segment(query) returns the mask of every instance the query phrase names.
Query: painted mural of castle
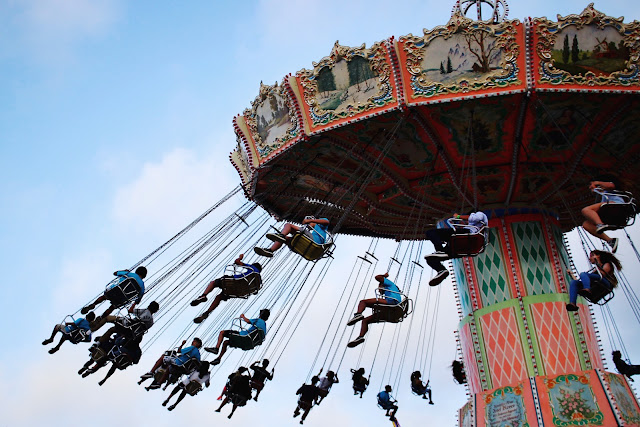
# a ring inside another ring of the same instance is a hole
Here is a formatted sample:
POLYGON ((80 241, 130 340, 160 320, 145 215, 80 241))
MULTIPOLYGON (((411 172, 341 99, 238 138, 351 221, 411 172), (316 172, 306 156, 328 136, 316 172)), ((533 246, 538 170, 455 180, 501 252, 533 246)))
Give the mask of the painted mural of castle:
POLYGON ((427 80, 445 83, 452 83, 462 78, 473 78, 501 68, 502 52, 498 47, 496 37, 476 32, 468 34, 456 34, 446 40, 441 37, 434 39, 425 49, 424 58, 421 64, 423 74, 427 80))
POLYGON ((591 71, 597 75, 608 75, 614 72, 624 70, 629 59, 629 49, 623 44, 623 38, 617 30, 611 27, 600 29, 593 24, 579 29, 573 25, 569 25, 557 34, 552 52, 553 64, 555 68, 563 70, 575 75, 591 71))

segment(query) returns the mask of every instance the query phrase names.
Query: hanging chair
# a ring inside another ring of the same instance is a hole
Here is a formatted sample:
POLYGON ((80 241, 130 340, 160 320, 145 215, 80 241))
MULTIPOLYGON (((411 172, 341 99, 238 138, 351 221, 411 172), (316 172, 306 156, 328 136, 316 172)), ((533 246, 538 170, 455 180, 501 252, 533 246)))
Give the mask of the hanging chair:
POLYGON ((185 390, 189 395, 194 396, 199 393, 202 389, 202 385, 197 381, 191 381, 185 386, 185 390))
POLYGON ((257 294, 261 287, 262 282, 260 273, 250 270, 248 267, 240 266, 234 264, 226 267, 225 274, 221 279, 222 292, 227 296, 233 298, 248 298, 248 296, 257 294))
MULTIPOLYGON (((84 329, 76 326, 68 332, 64 332, 64 328, 62 333, 66 336, 69 341, 74 344, 77 344, 81 342, 91 342, 92 335, 91 334, 91 330, 84 329)), ((67 316, 63 322, 63 323, 74 323, 75 325, 75 320, 73 316, 67 316), (67 322, 67 318, 69 318, 71 322, 67 322)))
POLYGON ((376 288, 376 299, 386 299, 385 293, 393 293, 400 297, 401 297, 401 302, 393 304, 387 304, 377 303, 372 306, 373 312, 372 322, 379 322, 398 323, 405 319, 413 310, 413 301, 400 292, 391 291, 384 288, 376 288))
POLYGON ((114 307, 118 308, 128 304, 138 298, 142 292, 136 280, 132 278, 126 278, 126 279, 118 283, 114 287, 113 283, 108 284, 104 294, 114 307))
POLYGON ((488 243, 488 228, 484 226, 480 228, 468 225, 464 220, 455 218, 450 218, 446 220, 450 227, 454 229, 454 233, 451 237, 449 243, 449 250, 452 258, 471 256, 476 256, 484 251, 488 243))
POLYGON ((228 341, 230 347, 245 350, 251 350, 263 343, 265 337, 265 333, 261 328, 256 328, 246 334, 239 334, 244 331, 248 331, 248 328, 245 328, 240 318, 235 318, 232 323, 232 329, 237 329, 229 336, 228 341))
POLYGON ((608 229, 612 230, 624 228, 631 225, 635 222, 635 217, 639 212, 636 202, 632 194, 628 192, 616 191, 612 191, 608 192, 600 189, 593 190, 605 198, 608 196, 616 196, 622 198, 623 202, 617 203, 605 202, 598 210, 598 214, 603 222, 609 226, 608 229))
MULTIPOLYGON (((322 258, 331 256, 332 252, 331 250, 334 245, 332 236, 327 232, 326 235, 325 242, 321 244, 317 243, 309 236, 303 232, 299 232, 294 234, 292 238, 286 243, 292 251, 300 255, 310 261, 315 261, 322 258)), ((317 231, 313 229, 307 229, 312 233, 317 233, 317 231)))
POLYGON ((590 291, 586 291, 585 289, 582 289, 577 293, 586 299, 590 302, 601 306, 604 305, 612 299, 614 298, 614 293, 613 289, 617 284, 617 279, 614 275, 610 275, 609 281, 613 284, 611 289, 605 286, 601 280, 596 279, 591 281, 590 291))

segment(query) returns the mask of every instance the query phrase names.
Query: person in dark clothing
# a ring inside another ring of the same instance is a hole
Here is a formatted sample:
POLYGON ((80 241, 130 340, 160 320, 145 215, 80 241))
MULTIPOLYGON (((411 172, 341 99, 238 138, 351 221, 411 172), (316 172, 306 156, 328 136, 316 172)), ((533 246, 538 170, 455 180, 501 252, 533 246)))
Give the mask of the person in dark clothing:
POLYGON ((238 406, 245 406, 246 402, 251 398, 251 388, 250 383, 251 377, 247 374, 247 368, 242 366, 237 369, 239 370, 229 375, 226 390, 226 394, 225 398, 216 412, 220 412, 222 408, 230 401, 232 402, 233 406, 232 410, 228 417, 230 419, 238 406))
POLYGON ((454 378, 458 384, 465 384, 467 381, 463 362, 461 362, 457 360, 453 360, 451 367, 452 369, 452 374, 454 378))
POLYGON ((364 368, 360 368, 356 370, 352 369, 351 368, 353 385, 354 395, 360 394, 360 398, 362 398, 363 394, 367 387, 369 383, 368 379, 364 377, 365 370, 364 368))
POLYGON ((630 377, 634 375, 640 374, 640 365, 632 365, 627 363, 622 359, 620 351, 617 350, 612 352, 613 360, 616 367, 619 373, 628 377, 632 381, 634 380, 630 377))
POLYGON ((297 390, 296 394, 300 395, 297 406, 292 417, 296 418, 300 414, 301 409, 303 412, 300 422, 302 425, 313 405, 317 400, 319 396, 318 389, 316 385, 319 381, 319 376, 314 376, 311 380, 311 384, 304 384, 297 390))
POLYGON ((257 401, 258 397, 262 390, 264 386, 266 380, 273 380, 274 369, 270 373, 267 369, 269 363, 269 359, 264 359, 261 366, 259 365, 259 361, 254 362, 249 368, 254 371, 250 384, 252 388, 256 390, 256 394, 253 400, 257 401))

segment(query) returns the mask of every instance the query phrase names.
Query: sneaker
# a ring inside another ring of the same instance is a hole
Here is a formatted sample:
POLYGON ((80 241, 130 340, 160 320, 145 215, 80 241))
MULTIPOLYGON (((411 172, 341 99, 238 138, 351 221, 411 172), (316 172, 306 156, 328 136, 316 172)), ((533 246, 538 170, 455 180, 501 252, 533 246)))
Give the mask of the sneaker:
POLYGON ((87 368, 83 366, 78 372, 79 375, 82 375, 87 369, 87 368))
POLYGON ((218 354, 219 350, 217 347, 205 347, 204 350, 211 353, 216 354, 218 354))
POLYGON ((275 242, 286 243, 286 237, 281 234, 277 233, 268 233, 267 235, 266 233, 266 238, 270 240, 275 242))
POLYGON ((577 305, 571 303, 567 303, 569 304, 566 304, 566 310, 569 311, 578 311, 579 309, 577 305))
POLYGON ((617 238, 613 238, 608 242, 607 242, 610 247, 611 247, 611 251, 612 253, 616 253, 618 247, 618 243, 619 239, 617 238))
POLYGON ((207 297, 203 295, 191 301, 190 305, 192 306, 196 306, 202 303, 207 301, 207 297))
POLYGON ((437 251, 437 252, 430 254, 426 255, 425 258, 427 261, 429 258, 442 259, 449 259, 450 257, 446 252, 442 251, 437 251))
POLYGON ((43 345, 47 345, 52 343, 53 341, 53 339, 47 339, 43 341, 42 344, 43 345))
POLYGON ((153 374, 149 372, 150 373, 146 373, 140 376, 141 380, 143 380, 148 379, 153 377, 153 374))
POLYGON ((216 365, 220 364, 221 360, 219 358, 215 358, 217 359, 214 359, 211 363, 212 366, 216 366, 216 365))
POLYGON ((611 226, 606 224, 597 224, 595 229, 595 233, 600 234, 611 229, 611 226))
POLYGON ((90 304, 82 308, 80 312, 84 315, 95 308, 95 304, 90 304))
POLYGON ((157 389, 161 387, 161 385, 159 384, 154 383, 144 389, 148 390, 146 391, 157 389))
POLYGON ((353 325, 364 318, 363 314, 361 313, 355 313, 353 317, 353 318, 348 321, 347 326, 351 326, 353 325))
POLYGON ((170 411, 173 411, 175 409, 175 405, 172 405, 167 408, 169 412, 170 411))
POLYGON ((209 314, 210 313, 204 312, 199 316, 195 318, 194 319, 194 323, 198 324, 201 323, 208 318, 209 314))
POLYGON ((258 247, 254 248, 254 252, 259 255, 271 258, 272 256, 273 258, 273 251, 267 248, 263 248, 258 247))
POLYGON ((429 285, 432 286, 436 286, 438 285, 448 277, 449 273, 449 271, 445 269, 440 271, 429 281, 429 285))
POLYGON ((434 402, 430 401, 429 403, 430 405, 434 405, 434 402))
POLYGON ((361 336, 358 337, 347 344, 348 347, 351 348, 355 347, 361 344, 365 341, 365 338, 361 336))
POLYGON ((50 354, 53 354, 57 352, 59 349, 60 348, 55 348, 55 347, 51 349, 47 352, 50 354))

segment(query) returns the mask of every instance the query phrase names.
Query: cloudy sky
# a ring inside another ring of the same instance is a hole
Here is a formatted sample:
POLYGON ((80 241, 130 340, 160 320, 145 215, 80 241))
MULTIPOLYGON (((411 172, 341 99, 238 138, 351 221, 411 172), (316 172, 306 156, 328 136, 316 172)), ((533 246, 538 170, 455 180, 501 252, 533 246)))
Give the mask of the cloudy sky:
MULTIPOLYGON (((185 401, 172 414, 160 407, 161 393, 145 393, 133 383, 164 348, 161 342, 144 355, 140 365, 118 374, 101 389, 93 376, 83 381, 75 372, 87 357, 86 347, 66 345, 56 356, 49 356, 40 344, 54 324, 102 290, 114 270, 128 267, 165 240, 239 183, 227 156, 236 144, 231 122, 256 97, 261 80, 269 85, 327 55, 336 40, 353 47, 447 23, 453 3, 428 0, 368 1, 259 1, 225 2, 203 1, 35 0, 0 0, 0 265, 6 276, 0 290, 4 328, 0 333, 4 347, 0 357, 0 425, 78 425, 90 419, 93 425, 111 425, 115 422, 162 426, 184 421, 207 422, 224 419, 213 411, 224 376, 215 379, 213 389, 185 401)), ((444 365, 452 360, 456 316, 451 291, 444 292, 438 339, 444 351, 434 359, 433 381, 435 406, 428 406, 404 389, 399 417, 403 425, 454 425, 457 409, 467 401, 462 387, 454 387, 444 365)), ((305 342, 315 342, 304 334, 278 371, 279 379, 266 389, 260 402, 241 409, 227 425, 242 425, 268 419, 288 422, 295 405, 295 390, 305 378, 314 352, 305 352, 305 342)), ((388 422, 376 408, 373 389, 362 400, 352 397, 345 372, 342 387, 335 388, 329 401, 313 411, 307 425, 384 425, 388 422)), ((588 3, 574 0, 525 2, 513 0, 510 5, 510 18, 564 15, 581 12, 588 3)), ((613 17, 640 18, 638 2, 612 0, 594 6, 613 17)), ((231 203, 243 203, 239 195, 231 203)))

